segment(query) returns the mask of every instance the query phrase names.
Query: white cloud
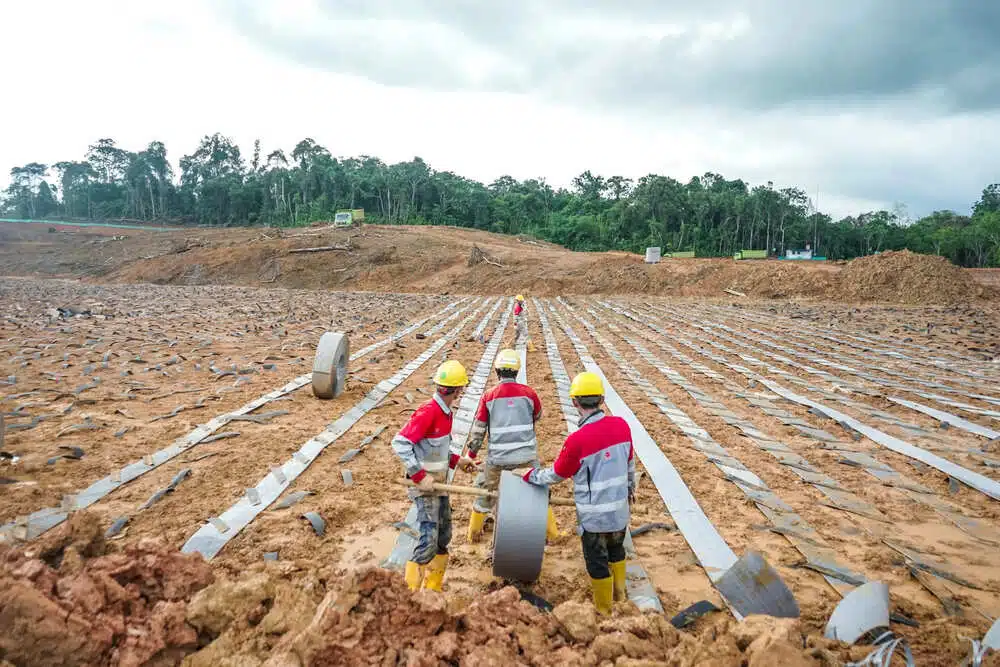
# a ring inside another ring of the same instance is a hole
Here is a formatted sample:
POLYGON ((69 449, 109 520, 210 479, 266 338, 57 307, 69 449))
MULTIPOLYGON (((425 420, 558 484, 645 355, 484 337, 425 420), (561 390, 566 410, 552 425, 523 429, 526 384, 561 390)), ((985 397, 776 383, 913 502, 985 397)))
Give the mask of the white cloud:
MULTIPOLYGON (((0 3, 0 24, 7 26, 4 45, 5 119, 0 125, 0 182, 14 165, 82 158, 88 144, 109 136, 127 149, 138 150, 154 139, 165 142, 172 161, 194 150, 201 136, 219 131, 235 139, 248 157, 255 138, 261 138, 263 150, 288 149, 308 135, 337 155, 373 154, 391 163, 420 155, 434 167, 488 182, 506 173, 518 178, 545 177, 553 185, 566 185, 581 171, 638 178, 653 171, 683 180, 710 171, 759 184, 772 179, 777 187, 800 186, 829 213, 843 215, 905 201, 915 215, 946 206, 965 211, 992 178, 989 160, 972 159, 973 154, 1000 155, 1000 133, 996 114, 930 117, 899 105, 842 111, 821 106, 757 113, 711 107, 672 105, 639 111, 616 105, 581 105, 557 95, 432 90, 379 85, 367 79, 296 63, 236 31, 202 1, 180 0, 167 3, 105 1, 40 0, 0 3)), ((364 40, 371 26, 331 21, 308 0, 268 4, 267 16, 275 31, 294 29, 312 39, 343 40, 350 48, 362 50, 421 41, 433 54, 475 81, 503 76, 524 80, 523 63, 504 61, 491 46, 467 36, 451 37, 443 25, 399 19, 378 26, 383 38, 375 45, 364 40)), ((751 18, 738 14, 716 22, 640 22, 626 17, 602 25, 597 15, 581 14, 565 23, 564 39, 638 38, 663 41, 694 34, 695 58, 755 30, 751 18)), ((567 76, 565 87, 585 85, 585 81, 567 76)))

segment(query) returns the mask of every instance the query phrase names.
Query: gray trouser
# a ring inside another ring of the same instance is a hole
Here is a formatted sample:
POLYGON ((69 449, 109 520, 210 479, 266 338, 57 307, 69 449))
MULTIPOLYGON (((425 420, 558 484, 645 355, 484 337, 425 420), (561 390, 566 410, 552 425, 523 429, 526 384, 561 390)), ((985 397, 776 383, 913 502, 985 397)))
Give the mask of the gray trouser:
MULTIPOLYGON (((540 467, 540 460, 513 464, 496 465, 488 462, 483 463, 473 485, 478 488, 483 488, 495 493, 498 488, 501 472, 505 470, 512 470, 527 467, 540 467)), ((473 506, 474 511, 482 513, 492 513, 496 498, 480 496, 475 499, 473 506)))
POLYGON ((515 320, 515 345, 522 341, 526 341, 528 337, 527 323, 525 317, 523 316, 517 316, 515 320))

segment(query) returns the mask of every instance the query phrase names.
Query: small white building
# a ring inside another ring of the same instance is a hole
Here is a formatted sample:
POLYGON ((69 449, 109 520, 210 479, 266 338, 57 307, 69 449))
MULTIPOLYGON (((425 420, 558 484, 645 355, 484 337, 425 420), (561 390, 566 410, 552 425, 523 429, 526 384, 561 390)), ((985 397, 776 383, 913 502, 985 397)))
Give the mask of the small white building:
POLYGON ((785 259, 796 259, 809 260, 813 258, 813 251, 809 243, 804 250, 786 250, 785 259))

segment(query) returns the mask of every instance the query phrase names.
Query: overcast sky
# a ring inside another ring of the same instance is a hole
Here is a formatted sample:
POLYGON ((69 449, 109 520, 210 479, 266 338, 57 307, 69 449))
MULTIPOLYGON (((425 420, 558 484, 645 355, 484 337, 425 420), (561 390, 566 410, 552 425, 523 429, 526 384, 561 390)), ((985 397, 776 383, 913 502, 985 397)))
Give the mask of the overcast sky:
POLYGON ((842 215, 904 203, 914 217, 943 207, 967 212, 986 184, 1000 180, 1000 3, 996 0, 267 0, 6 0, 1 2, 3 111, 0 127, 0 178, 5 187, 11 166, 79 158, 100 137, 113 137, 124 149, 139 150, 152 140, 165 141, 172 162, 193 151, 202 135, 218 131, 235 139, 248 157, 255 137, 261 139, 265 154, 309 136, 337 155, 373 154, 389 162, 421 156, 434 167, 489 182, 506 173, 520 179, 541 176, 558 187, 583 170, 635 178, 654 172, 685 180, 708 171, 751 182, 803 187, 825 212, 842 215))

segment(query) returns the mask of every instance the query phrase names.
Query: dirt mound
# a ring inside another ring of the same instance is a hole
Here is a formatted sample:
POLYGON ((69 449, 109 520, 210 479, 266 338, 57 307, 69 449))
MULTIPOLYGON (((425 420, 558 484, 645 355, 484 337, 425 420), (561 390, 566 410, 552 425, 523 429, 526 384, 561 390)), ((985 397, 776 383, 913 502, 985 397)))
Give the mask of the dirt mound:
MULTIPOLYGON (((630 603, 617 605, 613 618, 599 618, 590 602, 567 601, 545 614, 523 599, 514 587, 504 587, 465 604, 432 592, 410 593, 399 574, 375 568, 328 579, 326 594, 316 603, 323 579, 302 571, 299 566, 285 562, 259 564, 232 581, 220 581, 199 592, 189 604, 187 619, 210 644, 185 659, 185 666, 313 667, 379 665, 493 665, 651 667, 655 665, 731 667, 831 667, 865 659, 873 647, 864 645, 850 646, 821 637, 820 629, 827 618, 779 619, 754 615, 739 623, 723 612, 700 619, 692 628, 677 631, 662 614, 642 614, 630 603)), ((957 665, 969 652, 968 636, 981 636, 982 631, 947 618, 925 624, 909 638, 920 665, 957 665)), ((1000 664, 1000 654, 992 654, 984 664, 1000 664)))
POLYGON ((713 290, 718 296, 726 289, 737 291, 756 298, 821 297, 828 293, 837 276, 838 267, 829 265, 818 267, 804 267, 800 263, 784 261, 761 261, 739 262, 726 260, 717 271, 702 277, 697 283, 701 294, 695 293, 690 295, 697 296, 713 290))
POLYGON ((14 665, 57 666, 110 664, 124 666, 177 664, 182 656, 198 648, 198 633, 185 621, 186 599, 213 581, 212 571, 202 559, 185 555, 152 542, 139 543, 119 553, 86 558, 104 547, 96 521, 84 519, 75 521, 61 546, 50 546, 40 551, 40 559, 12 549, 0 555, 0 648, 0 655, 14 665))
POLYGON ((203 590, 191 602, 187 619, 205 635, 216 637, 212 643, 186 661, 189 666, 231 664, 294 667, 337 665, 596 665, 709 664, 725 666, 778 664, 793 665, 840 664, 842 651, 837 644, 803 634, 797 621, 755 617, 740 625, 722 618, 694 633, 679 632, 660 615, 641 615, 623 605, 614 619, 599 620, 590 604, 566 602, 547 615, 521 599, 518 591, 510 586, 484 596, 460 610, 450 610, 445 597, 430 592, 410 593, 399 575, 375 568, 346 578, 307 615, 307 605, 299 605, 289 621, 290 601, 283 605, 275 599, 267 610, 262 604, 285 584, 269 589, 264 575, 258 575, 255 583, 220 582, 203 590), (272 616, 284 618, 282 628, 292 629, 272 644, 265 640, 276 635, 272 616), (219 614, 205 613, 212 609, 238 609, 219 623, 219 614))
POLYGON ((912 304, 935 303, 961 303, 983 297, 987 289, 975 282, 966 271, 952 264, 944 257, 918 254, 907 251, 891 251, 875 255, 858 258, 849 262, 839 277, 837 295, 841 299, 851 301, 883 301, 912 304))
MULTIPOLYGON (((871 647, 845 645, 820 637, 821 619, 810 616, 801 619, 749 618, 739 623, 723 612, 700 619, 692 628, 677 631, 662 614, 642 614, 630 603, 618 604, 612 618, 599 618, 590 602, 566 601, 545 614, 524 599, 514 587, 505 587, 468 602, 426 591, 411 594, 400 575, 376 567, 343 575, 311 561, 263 561, 241 569, 219 569, 220 579, 200 557, 184 555, 147 540, 108 555, 97 521, 83 512, 39 543, 0 552, 0 656, 13 665, 69 666, 78 665, 221 667, 321 667, 337 665, 559 665, 635 667, 657 665, 734 667, 775 665, 828 667, 865 658, 871 647)), ((911 640, 922 665, 954 665, 968 653, 968 636, 980 636, 982 631, 943 618, 925 625, 911 640)))
POLYGON ((360 229, 311 228, 303 230, 240 228, 127 233, 110 237, 93 234, 83 227, 76 232, 52 234, 0 225, 0 264, 8 275, 72 276, 93 281, 193 285, 246 285, 314 289, 447 294, 452 293, 495 294, 523 292, 538 296, 577 294, 640 294, 727 298, 723 290, 734 290, 755 298, 816 298, 913 303, 943 303, 972 298, 997 298, 996 288, 975 286, 979 276, 985 285, 989 276, 952 266, 944 259, 896 252, 855 260, 845 269, 839 263, 777 260, 735 261, 727 258, 669 259, 647 266, 641 256, 624 252, 580 253, 528 239, 454 227, 367 225, 360 229))
POLYGON ((425 591, 413 595, 398 574, 371 568, 342 577, 320 573, 313 563, 261 562, 228 578, 214 580, 210 566, 198 557, 184 555, 147 541, 107 555, 97 521, 82 513, 46 541, 25 550, 7 549, 0 563, 0 655, 14 665, 154 665, 278 667, 390 665, 648 665, 652 664, 740 666, 772 664, 776 655, 784 665, 839 664, 847 648, 804 634, 798 621, 757 618, 738 624, 720 615, 696 632, 679 632, 660 615, 641 615, 630 605, 620 605, 613 619, 599 619, 589 603, 565 602, 548 615, 523 600, 516 588, 506 587, 476 599, 463 608, 451 608, 448 597, 425 591))

